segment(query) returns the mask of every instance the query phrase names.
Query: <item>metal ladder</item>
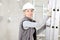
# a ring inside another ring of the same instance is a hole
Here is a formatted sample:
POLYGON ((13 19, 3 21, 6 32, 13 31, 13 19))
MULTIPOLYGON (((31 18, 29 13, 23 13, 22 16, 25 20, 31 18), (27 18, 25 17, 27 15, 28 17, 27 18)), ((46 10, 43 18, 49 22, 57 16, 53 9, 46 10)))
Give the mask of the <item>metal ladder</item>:
POLYGON ((49 28, 47 25, 46 30, 46 40, 58 40, 58 36, 59 32, 58 34, 59 30, 59 20, 60 12, 59 7, 60 9, 59 0, 49 0, 50 4, 49 5, 52 9, 52 16, 50 20, 51 26, 49 28))
MULTIPOLYGON (((58 40, 58 35, 59 37, 58 33, 59 35, 58 31, 59 33, 59 22, 60 10, 59 11, 60 7, 59 3, 60 5, 60 0, 49 0, 48 8, 50 10, 49 8, 51 8, 52 13, 52 17, 50 19, 50 25, 51 23, 50 27, 46 26, 46 35, 42 35, 47 38, 44 39, 46 40, 58 40)), ((41 40, 43 39, 39 39, 37 40, 41 40)), ((33 4, 35 4, 34 2, 33 4)), ((39 37, 40 37, 40 36, 39 35, 39 37)))

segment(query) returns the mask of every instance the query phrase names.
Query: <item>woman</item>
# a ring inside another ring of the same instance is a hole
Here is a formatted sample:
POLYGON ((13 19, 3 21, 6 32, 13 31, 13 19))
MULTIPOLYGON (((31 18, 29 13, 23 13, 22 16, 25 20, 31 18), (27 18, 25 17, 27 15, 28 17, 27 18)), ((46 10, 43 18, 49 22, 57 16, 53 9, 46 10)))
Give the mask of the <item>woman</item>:
MULTIPOLYGON (((34 20, 32 19, 33 15, 33 11, 35 10, 34 6, 30 3, 26 3, 23 7, 23 11, 25 15, 25 16, 22 20, 20 25, 20 29, 19 33, 20 35, 19 36, 19 40, 37 40, 36 37, 36 27, 41 25, 38 24, 40 23, 38 23, 34 20)), ((45 28, 46 27, 44 23, 43 27, 45 28)))

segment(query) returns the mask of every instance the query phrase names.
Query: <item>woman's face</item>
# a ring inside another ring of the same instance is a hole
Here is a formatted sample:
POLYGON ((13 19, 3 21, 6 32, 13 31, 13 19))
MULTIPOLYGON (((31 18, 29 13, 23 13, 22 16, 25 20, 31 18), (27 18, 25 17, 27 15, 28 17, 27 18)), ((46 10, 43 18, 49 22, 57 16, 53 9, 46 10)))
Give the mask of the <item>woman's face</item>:
POLYGON ((31 18, 32 18, 33 14, 33 9, 26 9, 24 12, 26 17, 31 18))

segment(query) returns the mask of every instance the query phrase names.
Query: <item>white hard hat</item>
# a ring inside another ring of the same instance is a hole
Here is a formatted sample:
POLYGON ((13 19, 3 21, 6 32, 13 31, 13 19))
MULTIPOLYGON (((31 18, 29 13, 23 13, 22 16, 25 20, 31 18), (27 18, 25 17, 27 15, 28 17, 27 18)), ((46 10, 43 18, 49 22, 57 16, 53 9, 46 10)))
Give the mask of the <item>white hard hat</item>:
POLYGON ((29 3, 27 3, 23 6, 22 10, 29 9, 35 9, 34 6, 33 4, 32 6, 32 4, 28 2, 29 3))

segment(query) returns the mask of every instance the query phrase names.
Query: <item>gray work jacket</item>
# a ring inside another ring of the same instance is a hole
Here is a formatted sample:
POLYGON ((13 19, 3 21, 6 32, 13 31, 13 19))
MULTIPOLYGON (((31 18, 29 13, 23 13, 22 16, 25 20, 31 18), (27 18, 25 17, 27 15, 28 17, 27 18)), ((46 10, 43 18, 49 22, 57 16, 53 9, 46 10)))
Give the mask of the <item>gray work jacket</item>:
POLYGON ((19 34, 19 40, 36 40, 36 29, 35 28, 31 28, 31 27, 27 29, 24 29, 23 26, 23 22, 26 21, 35 22, 35 21, 26 17, 24 17, 22 21, 20 23, 19 34))

